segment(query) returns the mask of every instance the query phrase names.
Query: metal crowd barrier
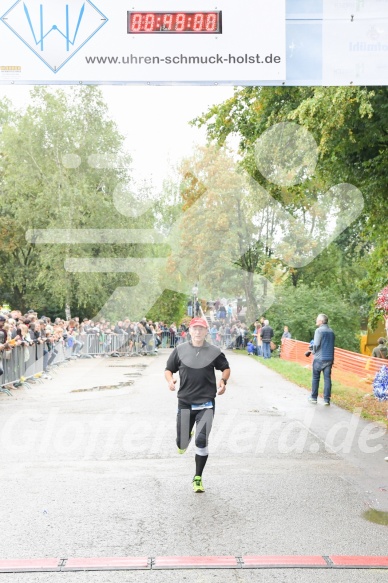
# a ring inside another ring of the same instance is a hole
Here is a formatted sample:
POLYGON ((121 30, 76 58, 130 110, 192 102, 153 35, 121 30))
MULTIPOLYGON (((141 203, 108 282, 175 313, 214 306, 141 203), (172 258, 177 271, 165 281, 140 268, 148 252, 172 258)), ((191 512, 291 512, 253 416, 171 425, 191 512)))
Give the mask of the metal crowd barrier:
MULTIPOLYGON (((117 334, 113 333, 105 334, 92 333, 80 335, 76 339, 72 338, 72 342, 61 340, 53 344, 42 343, 29 346, 17 346, 11 350, 0 353, 0 364, 3 369, 3 374, 0 378, 0 391, 11 395, 8 386, 14 383, 24 382, 44 372, 48 367, 57 366, 77 356, 90 358, 98 356, 128 356, 151 355, 157 354, 157 348, 173 348, 188 340, 187 335, 178 332, 174 334, 169 331, 163 331, 158 334, 117 334)), ((226 348, 234 339, 227 335, 219 345, 226 348)))
POLYGON ((187 338, 179 333, 175 334, 168 332, 163 332, 158 334, 129 334, 125 333, 119 334, 114 333, 102 334, 95 333, 83 334, 77 337, 77 341, 71 348, 71 355, 77 355, 81 357, 110 356, 134 356, 156 354, 158 348, 173 348, 183 342, 187 341, 187 338))
POLYGON ((28 380, 33 378, 42 373, 50 366, 58 365, 68 360, 70 356, 70 352, 69 348, 65 346, 62 340, 52 344, 40 343, 29 346, 17 346, 10 350, 4 351, 0 354, 0 365, 4 372, 0 377, 0 392, 12 395, 7 387, 15 383, 27 381, 26 386, 28 386, 28 380))
POLYGON ((158 336, 159 343, 158 347, 163 348, 174 348, 180 344, 188 341, 188 338, 186 334, 184 335, 178 332, 175 334, 173 334, 168 331, 162 331, 158 336))
MULTIPOLYGON (((125 333, 119 334, 113 333, 103 334, 95 333, 83 334, 77 337, 77 341, 72 347, 70 356, 76 355, 86 358, 90 358, 100 356, 134 356, 156 354, 158 349, 173 348, 182 343, 188 341, 187 335, 179 332, 174 334, 167 331, 163 331, 157 334, 129 334, 125 333)), ((229 334, 223 336, 220 341, 212 341, 210 333, 206 340, 216 345, 223 349, 235 346, 236 342, 236 337, 229 334)))
POLYGON ((90 356, 135 356, 143 354, 155 354, 158 343, 156 334, 149 334, 143 335, 122 333, 124 334, 116 334, 112 333, 106 334, 92 334, 79 335, 78 339, 83 343, 82 347, 76 344, 73 348, 73 354, 85 357, 90 356))
MULTIPOLYGON (((3 374, 0 378, 0 392, 11 393, 7 387, 15 383, 24 382, 29 380, 44 372, 49 367, 58 366, 76 357, 117 356, 129 356, 152 355, 156 354, 158 348, 173 348, 188 340, 187 335, 179 333, 173 334, 166 330, 158 334, 116 334, 112 333, 106 334, 84 334, 79 336, 72 342, 61 340, 53 344, 42 343, 29 346, 18 346, 9 351, 0 352, 0 364, 3 369, 3 374)), ((225 337, 225 347, 231 338, 225 337)))
POLYGON ((0 352, 0 365, 3 370, 3 374, 0 378, 0 391, 12 395, 7 387, 14 383, 25 382, 28 387, 28 380, 43 372, 49 367, 58 366, 77 356, 91 357, 98 356, 128 356, 155 355, 158 347, 173 348, 188 339, 179 334, 170 334, 170 332, 164 332, 160 334, 135 334, 131 335, 125 334, 87 334, 77 337, 75 344, 71 345, 66 341, 61 340, 53 344, 42 343, 29 346, 18 346, 8 351, 0 352))

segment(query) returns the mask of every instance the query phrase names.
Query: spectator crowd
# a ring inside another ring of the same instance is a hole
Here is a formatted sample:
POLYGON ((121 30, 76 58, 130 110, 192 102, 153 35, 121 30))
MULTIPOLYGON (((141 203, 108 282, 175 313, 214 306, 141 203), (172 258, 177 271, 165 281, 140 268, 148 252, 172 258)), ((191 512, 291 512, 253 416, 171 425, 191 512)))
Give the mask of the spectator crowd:
MULTIPOLYGON (((32 309, 24 314, 20 311, 0 307, 0 359, 10 358, 10 354, 18 347, 24 350, 26 363, 29 357, 28 348, 37 345, 42 345, 43 355, 43 368, 46 372, 57 355, 56 346, 59 342, 70 351, 71 356, 111 354, 124 346, 127 354, 138 354, 155 353, 160 348, 173 348, 179 343, 190 340, 188 325, 182 321, 179 325, 175 322, 154 321, 144 318, 139 321, 132 321, 128 318, 116 321, 102 319, 95 321, 85 318, 81 321, 79 317, 74 317, 67 320, 58 317, 52 320, 32 309)), ((253 334, 241 317, 242 303, 240 297, 233 308, 231 301, 219 300, 208 302, 205 308, 209 325, 209 341, 223 349, 245 350, 249 343, 255 347, 255 353, 263 355, 263 342, 264 318, 255 322, 253 334)), ((188 318, 194 313, 204 316, 201 303, 189 301, 187 310, 188 318)))
MULTIPOLYGON (((158 348, 173 348, 180 343, 190 340, 188 323, 194 313, 207 318, 209 326, 207 340, 224 350, 245 350, 249 353, 269 359, 272 355, 280 355, 281 346, 285 340, 291 338, 291 333, 286 325, 278 348, 273 342, 274 331, 269 322, 263 317, 259 319, 249 328, 245 321, 241 299, 233 302, 219 299, 202 305, 197 301, 189 301, 187 307, 187 315, 180 324, 143 318, 139 321, 132 321, 128 318, 116 321, 111 321, 101 318, 95 321, 85 318, 81 321, 78 316, 65 320, 58 317, 52 320, 48 317, 39 315, 34 309, 24 314, 18 310, 12 310, 0 307, 0 388, 5 381, 2 377, 5 359, 9 359, 16 348, 28 368, 32 353, 31 346, 41 347, 34 353, 42 358, 42 371, 47 372, 57 356, 58 345, 65 348, 67 356, 75 358, 82 356, 92 357, 97 355, 108 356, 154 354, 158 352, 158 348)), ((379 338, 378 345, 373 351, 372 357, 387 359, 388 351, 385 338, 379 338)))
POLYGON ((27 347, 37 344, 45 345, 47 353, 51 351, 54 344, 59 341, 63 341, 75 356, 80 355, 82 349, 85 344, 97 353, 108 353, 113 345, 120 346, 125 343, 128 348, 129 352, 134 351, 138 342, 144 350, 147 345, 147 339, 151 338, 155 350, 159 345, 172 347, 186 335, 186 328, 183 323, 178 329, 174 321, 169 327, 163 322, 154 322, 145 318, 134 323, 128 318, 113 322, 103 319, 96 321, 84 318, 81 322, 79 316, 66 320, 57 317, 53 322, 49 317, 43 316, 39 317, 36 311, 30 310, 24 315, 18 310, 5 311, 0 310, 0 353, 12 351, 16 347, 27 347), (119 338, 118 342, 112 344, 112 337, 119 338))

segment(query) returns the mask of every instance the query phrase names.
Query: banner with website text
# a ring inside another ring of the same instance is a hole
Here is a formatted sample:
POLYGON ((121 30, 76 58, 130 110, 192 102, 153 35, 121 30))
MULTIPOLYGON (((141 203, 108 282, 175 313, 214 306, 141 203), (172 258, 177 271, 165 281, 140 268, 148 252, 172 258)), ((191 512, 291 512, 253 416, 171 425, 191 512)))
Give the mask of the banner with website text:
POLYGON ((0 53, 1 80, 33 82, 94 82, 98 83, 167 82, 216 82, 235 81, 242 83, 256 80, 281 81, 285 80, 285 0, 251 0, 243 2, 232 0, 219 0, 215 3, 208 0, 141 0, 92 0, 22 0, 16 3, 12 0, 0 0, 1 20, 0 53))
POLYGON ((81 83, 104 84, 181 84, 286 85, 388 85, 388 0, 220 0, 212 3, 208 0, 114 0, 0 0, 0 84, 70 84, 81 83))

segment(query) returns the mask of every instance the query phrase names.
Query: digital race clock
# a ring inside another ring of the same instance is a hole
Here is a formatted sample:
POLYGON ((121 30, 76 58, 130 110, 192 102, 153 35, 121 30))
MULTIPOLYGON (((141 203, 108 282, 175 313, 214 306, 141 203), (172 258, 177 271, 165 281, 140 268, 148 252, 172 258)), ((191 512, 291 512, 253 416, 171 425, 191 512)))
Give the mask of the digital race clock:
POLYGON ((218 34, 222 33, 222 11, 202 12, 142 12, 128 11, 128 25, 127 30, 128 34, 135 34, 140 33, 144 34, 151 33, 191 33, 218 34))

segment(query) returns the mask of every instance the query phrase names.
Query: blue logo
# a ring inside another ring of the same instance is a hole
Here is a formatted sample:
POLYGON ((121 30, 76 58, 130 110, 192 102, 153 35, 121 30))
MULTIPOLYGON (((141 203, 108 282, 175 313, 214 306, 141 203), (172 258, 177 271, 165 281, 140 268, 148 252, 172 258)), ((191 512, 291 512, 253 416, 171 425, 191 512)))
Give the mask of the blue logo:
POLYGON ((29 49, 55 73, 56 73, 108 22, 108 18, 89 0, 18 0, 0 19, 29 49))

